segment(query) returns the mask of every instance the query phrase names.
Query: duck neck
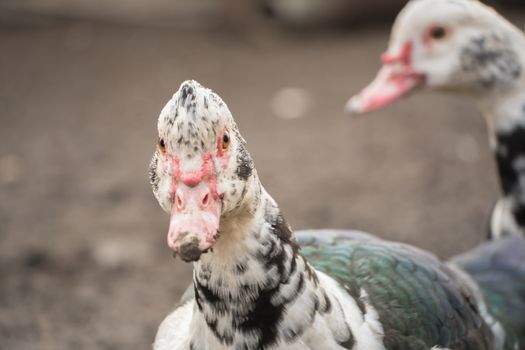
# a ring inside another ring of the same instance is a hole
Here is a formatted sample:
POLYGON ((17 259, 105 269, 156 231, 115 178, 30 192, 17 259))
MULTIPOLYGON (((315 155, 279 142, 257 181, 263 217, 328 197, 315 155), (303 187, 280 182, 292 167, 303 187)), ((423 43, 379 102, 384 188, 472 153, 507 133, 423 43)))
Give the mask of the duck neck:
POLYGON ((499 200, 494 209, 491 221, 491 234, 496 237, 507 235, 523 235, 525 231, 525 85, 520 84, 503 96, 499 96, 485 102, 485 111, 491 137, 491 145, 494 152, 504 197, 499 200))
POLYGON ((195 263, 193 281, 195 292, 196 308, 195 327, 199 330, 191 340, 190 348, 201 349, 209 348, 209 344, 216 344, 216 348, 227 347, 238 349, 264 349, 272 347, 281 342, 292 342, 311 326, 317 313, 328 310, 330 301, 319 284, 318 277, 315 271, 299 253, 299 248, 292 236, 292 232, 274 201, 259 184, 255 197, 256 207, 225 219, 221 224, 221 236, 211 252, 203 255, 199 261, 195 263))

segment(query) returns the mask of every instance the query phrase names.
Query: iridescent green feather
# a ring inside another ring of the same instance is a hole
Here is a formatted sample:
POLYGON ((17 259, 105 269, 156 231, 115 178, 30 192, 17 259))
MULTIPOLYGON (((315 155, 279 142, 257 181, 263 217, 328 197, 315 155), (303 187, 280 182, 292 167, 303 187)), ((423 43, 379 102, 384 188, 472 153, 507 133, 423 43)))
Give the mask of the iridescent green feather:
POLYGON ((363 304, 372 306, 377 312, 384 330, 384 344, 387 349, 403 349, 407 350, 428 349, 434 346, 453 349, 491 349, 492 333, 483 321, 471 296, 454 272, 433 256, 415 248, 403 244, 393 243, 345 232, 315 231, 299 232, 298 240, 302 248, 301 252, 315 268, 335 278, 352 296, 363 304))

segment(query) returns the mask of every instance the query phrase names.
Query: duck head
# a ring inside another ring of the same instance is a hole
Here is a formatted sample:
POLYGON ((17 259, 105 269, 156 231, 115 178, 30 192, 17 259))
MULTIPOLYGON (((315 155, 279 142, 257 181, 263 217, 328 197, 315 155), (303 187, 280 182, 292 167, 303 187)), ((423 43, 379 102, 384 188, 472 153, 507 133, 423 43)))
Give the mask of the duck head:
POLYGON ((245 205, 247 189, 252 186, 255 178, 253 163, 231 114, 226 105, 219 96, 195 81, 185 81, 161 111, 158 121, 158 139, 156 149, 149 167, 149 174, 153 192, 160 205, 170 216, 167 243, 169 247, 185 261, 197 261, 202 254, 212 248, 219 238, 220 220, 224 217, 245 205))
POLYGON ((457 92, 478 96, 494 90, 511 86, 523 73, 521 53, 524 45, 523 34, 489 7, 476 0, 411 0, 399 14, 394 24, 387 51, 381 56, 383 65, 374 81, 360 93, 349 100, 346 106, 347 112, 360 113, 378 109, 420 88, 427 87, 433 89, 457 92))

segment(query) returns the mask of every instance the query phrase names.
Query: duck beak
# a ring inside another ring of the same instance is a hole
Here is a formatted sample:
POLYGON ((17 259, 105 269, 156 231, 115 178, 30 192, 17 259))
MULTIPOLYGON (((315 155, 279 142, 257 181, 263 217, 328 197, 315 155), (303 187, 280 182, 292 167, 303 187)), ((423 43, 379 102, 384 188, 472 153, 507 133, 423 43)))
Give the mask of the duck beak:
POLYGON ((360 114, 381 108, 407 95, 424 84, 425 78, 424 74, 417 73, 407 68, 400 68, 394 65, 384 65, 378 73, 374 81, 370 84, 358 94, 349 99, 345 107, 345 112, 353 114, 360 114))
POLYGON ((188 186, 184 184, 178 185, 173 197, 173 202, 167 239, 168 246, 186 262, 195 261, 199 260, 201 254, 207 252, 215 243, 219 235, 219 226, 222 203, 215 191, 211 190, 209 184, 205 182, 201 182, 194 186, 188 186))

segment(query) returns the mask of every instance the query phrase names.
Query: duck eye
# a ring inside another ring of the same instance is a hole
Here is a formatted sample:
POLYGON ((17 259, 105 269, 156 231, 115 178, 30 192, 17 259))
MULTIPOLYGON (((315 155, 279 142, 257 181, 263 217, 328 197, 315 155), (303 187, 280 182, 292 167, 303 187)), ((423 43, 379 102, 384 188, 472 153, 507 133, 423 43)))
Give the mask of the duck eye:
POLYGON ((222 149, 224 150, 228 149, 229 145, 230 145, 230 141, 231 141, 228 133, 226 131, 223 135, 222 140, 222 149))
POLYGON ((162 152, 160 153, 164 153, 166 152, 166 148, 165 141, 161 138, 159 138, 158 144, 159 150, 162 152))
POLYGON ((439 40, 440 40, 446 37, 447 33, 447 29, 445 27, 441 26, 435 26, 429 29, 429 35, 432 39, 439 40))

